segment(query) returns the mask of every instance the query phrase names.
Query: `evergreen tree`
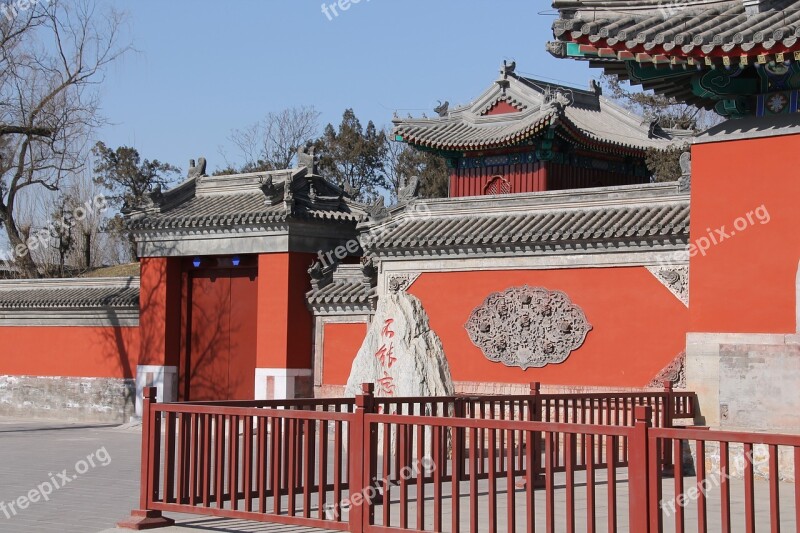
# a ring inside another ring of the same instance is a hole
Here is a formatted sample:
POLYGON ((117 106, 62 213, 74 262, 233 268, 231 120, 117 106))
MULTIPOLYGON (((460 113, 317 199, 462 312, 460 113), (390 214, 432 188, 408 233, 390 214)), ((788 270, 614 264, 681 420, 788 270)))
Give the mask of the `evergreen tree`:
MULTIPOLYGON (((148 194, 157 188, 165 189, 174 183, 173 179, 180 169, 170 164, 148 159, 142 161, 139 152, 134 148, 123 146, 113 150, 109 148, 102 142, 98 142, 92 150, 93 154, 97 159, 94 168, 94 182, 108 190, 110 194, 106 197, 109 205, 119 208, 142 206, 148 194)), ((118 215, 107 222, 106 230, 129 240, 131 248, 131 256, 136 257, 135 243, 128 234, 122 216, 118 215)))
POLYGON ((320 155, 319 165, 321 174, 335 181, 355 198, 364 201, 370 201, 380 196, 380 191, 389 188, 385 170, 385 162, 387 154, 387 140, 385 132, 378 130, 371 120, 364 128, 352 109, 347 109, 337 130, 331 123, 325 129, 323 135, 315 144, 320 155))

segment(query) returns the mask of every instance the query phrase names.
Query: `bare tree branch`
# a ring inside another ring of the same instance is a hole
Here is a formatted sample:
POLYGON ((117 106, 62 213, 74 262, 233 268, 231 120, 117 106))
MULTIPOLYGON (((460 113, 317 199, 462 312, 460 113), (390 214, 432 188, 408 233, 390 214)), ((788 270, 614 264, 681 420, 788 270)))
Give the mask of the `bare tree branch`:
MULTIPOLYGON (((98 96, 93 87, 102 81, 104 69, 132 47, 119 43, 119 30, 124 17, 112 9, 101 13, 93 0, 51 0, 44 3, 32 3, 30 8, 12 20, 1 18, 0 27, 0 222, 4 226, 10 243, 24 252, 27 236, 16 219, 16 207, 19 193, 25 190, 27 195, 60 191, 65 178, 81 171, 85 163, 90 134, 102 121, 98 113, 98 96)), ((27 276, 36 277, 41 270, 29 253, 17 253, 18 266, 27 276)))

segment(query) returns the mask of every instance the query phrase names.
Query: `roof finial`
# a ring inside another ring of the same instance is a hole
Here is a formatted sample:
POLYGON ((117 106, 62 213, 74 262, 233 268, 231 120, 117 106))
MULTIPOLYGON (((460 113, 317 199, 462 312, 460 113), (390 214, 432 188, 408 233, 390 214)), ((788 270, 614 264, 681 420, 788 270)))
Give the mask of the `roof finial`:
POLYGON ((189 167, 188 178, 200 178, 206 176, 206 171, 207 163, 205 157, 200 157, 196 164, 194 159, 190 159, 189 167))
POLYGON ((439 116, 440 117, 445 117, 448 115, 449 107, 449 101, 445 101, 443 104, 440 99, 438 102, 439 104, 438 106, 434 108, 434 110, 439 116))
POLYGON ((508 76, 515 73, 516 65, 516 61, 512 61, 509 65, 505 59, 503 62, 503 66, 500 71, 504 79, 507 79, 508 76))

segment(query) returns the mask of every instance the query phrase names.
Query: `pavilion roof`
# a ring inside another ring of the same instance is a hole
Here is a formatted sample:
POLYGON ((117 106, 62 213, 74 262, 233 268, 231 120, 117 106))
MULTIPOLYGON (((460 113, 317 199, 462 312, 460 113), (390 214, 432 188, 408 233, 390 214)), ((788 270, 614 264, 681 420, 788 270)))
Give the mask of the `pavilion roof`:
POLYGON ((710 68, 762 64, 770 62, 797 61, 800 57, 800 0, 657 0, 553 0, 553 7, 559 11, 559 17, 552 26, 557 41, 548 43, 547 48, 553 55, 590 61, 595 66, 657 92, 708 108, 712 107, 715 101, 692 94, 690 80, 696 71, 710 68), (661 69, 663 76, 641 77, 631 70, 631 65, 661 69))
POLYGON ((472 103, 442 112, 440 117, 394 118, 396 138, 412 145, 443 152, 467 152, 529 144, 552 128, 557 127, 574 142, 601 151, 642 151, 648 148, 667 148, 681 132, 656 128, 649 121, 622 108, 602 96, 599 87, 593 84, 591 90, 583 90, 524 77, 515 73, 513 67, 506 69, 496 82, 472 103), (497 114, 490 111, 502 103, 509 112, 497 114))

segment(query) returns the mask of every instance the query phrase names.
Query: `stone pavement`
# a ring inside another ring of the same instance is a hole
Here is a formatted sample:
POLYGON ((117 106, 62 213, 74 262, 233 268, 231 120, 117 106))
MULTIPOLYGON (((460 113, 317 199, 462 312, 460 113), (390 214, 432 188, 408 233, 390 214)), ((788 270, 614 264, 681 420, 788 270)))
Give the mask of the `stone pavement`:
MULTIPOLYGON (((51 421, 32 421, 0 417, 0 455, 4 459, 0 466, 0 533, 91 533, 112 530, 116 522, 125 518, 138 503, 140 438, 140 429, 96 424, 88 424, 51 421), (10 504, 33 490, 39 492, 38 500, 21 509, 10 504), (60 486, 50 491, 47 484, 60 486), (47 502, 41 496, 48 491, 47 502)), ((170 516, 179 520, 182 527, 168 528, 159 531, 233 531, 283 533, 305 531, 293 526, 256 524, 230 520, 196 517, 170 516)))

